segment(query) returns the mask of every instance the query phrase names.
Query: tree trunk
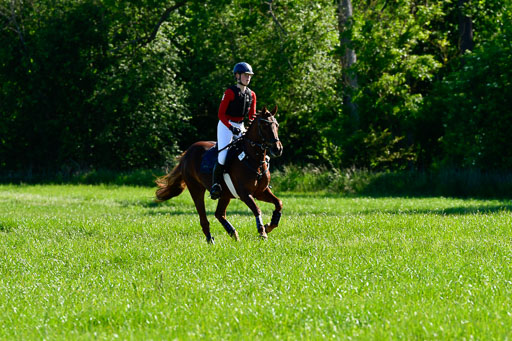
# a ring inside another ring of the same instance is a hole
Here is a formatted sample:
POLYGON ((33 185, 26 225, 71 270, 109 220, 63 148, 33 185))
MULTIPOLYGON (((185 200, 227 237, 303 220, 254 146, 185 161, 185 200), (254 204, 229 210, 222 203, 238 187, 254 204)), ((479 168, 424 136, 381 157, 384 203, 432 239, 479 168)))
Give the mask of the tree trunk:
POLYGON ((459 50, 462 55, 467 51, 472 51, 474 46, 473 38, 472 19, 465 14, 465 8, 470 2, 470 0, 458 0, 458 4, 459 28, 459 50))
POLYGON ((342 70, 342 79, 343 83, 342 87, 344 107, 349 113, 351 120, 351 124, 353 132, 359 129, 359 117, 358 108, 352 100, 353 91, 358 88, 357 77, 350 69, 357 59, 355 51, 351 47, 352 44, 350 36, 350 30, 352 23, 353 9, 351 0, 338 0, 338 25, 340 44, 340 58, 342 70))

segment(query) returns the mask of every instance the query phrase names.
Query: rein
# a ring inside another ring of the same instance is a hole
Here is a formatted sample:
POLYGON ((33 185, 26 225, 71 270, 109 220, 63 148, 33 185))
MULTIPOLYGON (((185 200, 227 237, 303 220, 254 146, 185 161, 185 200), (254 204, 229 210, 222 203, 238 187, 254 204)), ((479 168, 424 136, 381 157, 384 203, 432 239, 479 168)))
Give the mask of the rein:
POLYGON ((250 146, 255 146, 259 147, 262 151, 265 151, 267 148, 262 144, 256 142, 246 137, 246 140, 252 145, 250 146))
POLYGON ((227 149, 232 146, 237 142, 243 139, 245 135, 245 134, 242 135, 240 135, 242 136, 234 140, 227 145, 221 149, 217 151, 218 153, 226 149, 227 149))
MULTIPOLYGON (((235 141, 237 141, 243 138, 253 147, 259 147, 263 153, 264 153, 276 143, 279 141, 279 138, 273 138, 272 141, 266 141, 262 133, 261 126, 262 125, 258 125, 258 133, 259 137, 262 142, 260 143, 253 140, 246 136, 246 133, 240 138, 235 141)), ((249 156, 247 154, 243 160, 245 165, 256 173, 258 177, 258 181, 265 174, 269 172, 268 161, 268 156, 265 156, 263 160, 261 161, 259 167, 255 168, 250 165, 248 161, 249 156), (263 170, 265 163, 267 166, 264 172, 263 170), (262 168, 261 173, 258 169, 262 168)), ((260 122, 261 121, 271 124, 276 124, 278 128, 280 126, 275 119, 269 120, 259 117, 256 119, 260 122)))
MULTIPOLYGON (((242 159, 238 158, 244 165, 257 174, 257 179, 260 180, 265 174, 269 172, 268 162, 266 158, 262 161, 258 167, 253 167, 249 162, 249 158, 255 161, 259 161, 251 158, 246 152, 246 148, 244 146, 243 149, 244 155, 242 159), (267 167, 265 171, 259 171, 260 167, 263 167, 267 163, 267 167)), ((256 142, 247 137, 245 133, 240 137, 233 141, 225 147, 218 151, 219 152, 234 145, 238 142, 243 140, 247 140, 251 146, 258 146, 264 152, 267 148, 262 144, 256 142)))

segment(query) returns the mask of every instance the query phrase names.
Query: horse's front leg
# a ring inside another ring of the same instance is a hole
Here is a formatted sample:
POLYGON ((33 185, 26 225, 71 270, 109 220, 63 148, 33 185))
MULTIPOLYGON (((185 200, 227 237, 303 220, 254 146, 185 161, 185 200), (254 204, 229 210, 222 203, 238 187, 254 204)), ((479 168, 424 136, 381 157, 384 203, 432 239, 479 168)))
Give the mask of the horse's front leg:
POLYGON ((261 211, 257 205, 256 204, 254 199, 252 195, 247 193, 243 194, 241 192, 240 197, 240 199, 250 208, 254 215, 256 219, 256 226, 259 234, 261 238, 265 240, 267 239, 267 235, 262 220, 261 211))
POLYGON ((236 230, 226 218, 226 211, 228 204, 229 206, 230 199, 229 197, 223 196, 219 199, 219 200, 215 214, 215 216, 219 221, 222 225, 226 231, 235 241, 239 241, 239 237, 237 232, 236 230))
POLYGON ((271 222, 265 226, 266 233, 270 233, 274 228, 278 227, 281 216, 283 205, 282 201, 273 194, 268 186, 262 193, 256 196, 257 199, 266 202, 274 204, 275 208, 272 215, 271 222))

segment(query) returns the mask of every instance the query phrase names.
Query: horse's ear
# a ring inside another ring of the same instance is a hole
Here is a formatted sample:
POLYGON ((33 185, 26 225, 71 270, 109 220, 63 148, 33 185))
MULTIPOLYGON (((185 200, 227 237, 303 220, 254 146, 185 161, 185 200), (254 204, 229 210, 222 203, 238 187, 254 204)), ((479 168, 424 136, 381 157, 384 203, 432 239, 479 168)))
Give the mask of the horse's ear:
POLYGON ((277 112, 278 108, 276 104, 274 108, 271 112, 271 115, 274 116, 277 112))

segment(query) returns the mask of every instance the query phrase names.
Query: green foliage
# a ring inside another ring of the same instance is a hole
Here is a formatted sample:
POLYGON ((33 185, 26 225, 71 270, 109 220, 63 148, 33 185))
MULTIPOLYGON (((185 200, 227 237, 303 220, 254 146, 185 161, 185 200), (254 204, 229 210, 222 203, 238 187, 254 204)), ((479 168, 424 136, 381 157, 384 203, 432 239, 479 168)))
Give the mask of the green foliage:
POLYGON ((425 95, 429 90, 429 83, 442 65, 435 47, 446 46, 445 37, 437 34, 432 27, 432 23, 443 18, 444 14, 437 3, 418 4, 414 1, 405 0, 397 2, 354 2, 354 22, 352 30, 352 41, 358 60, 354 67, 359 86, 354 95, 354 100, 358 108, 360 118, 356 133, 349 130, 353 129, 347 122, 350 118, 345 115, 340 116, 336 143, 345 151, 341 153, 341 167, 348 167, 352 165, 376 170, 399 169, 410 165, 415 158, 411 151, 416 142, 413 133, 425 95))
POLYGON ((165 34, 172 35, 172 28, 164 26, 156 41, 148 47, 136 49, 128 56, 120 56, 118 62, 110 67, 102 81, 101 88, 108 90, 99 93, 95 99, 103 112, 112 113, 106 116, 97 143, 98 150, 92 154, 100 157, 93 164, 107 168, 110 162, 128 169, 147 167, 162 166, 174 157, 178 151, 178 142, 189 130, 187 123, 188 117, 185 102, 187 91, 178 83, 176 71, 178 61, 175 49, 165 34))
POLYGON ((192 123, 199 127, 199 139, 215 140, 218 107, 223 93, 227 87, 234 83, 232 69, 235 63, 243 60, 252 64, 255 74, 249 86, 257 93, 258 108, 279 105, 278 118, 281 125, 281 138, 288 147, 283 158, 277 162, 305 162, 321 159, 323 123, 319 118, 336 107, 335 79, 338 67, 331 53, 336 44, 335 11, 331 1, 309 2, 285 1, 274 2, 270 13, 269 3, 258 1, 226 1, 222 2, 192 2, 185 13, 188 18, 180 28, 181 34, 189 38, 183 45, 189 53, 181 73, 191 97, 192 123))
MULTIPOLYGON (((62 0, 57 7, 50 2, 27 3, 20 7, 21 14, 17 18, 24 29, 2 30, 0 55, 2 60, 0 76, 3 86, 0 101, 2 105, 1 125, 3 138, 0 142, 1 167, 10 170, 32 169, 36 172, 64 167, 78 168, 101 167, 120 169, 161 165, 177 152, 178 141, 186 126, 187 111, 184 103, 185 91, 176 81, 176 52, 165 36, 159 36, 150 47, 129 47, 117 53, 113 44, 127 43, 120 38, 110 39, 110 34, 119 24, 115 17, 108 15, 110 8, 93 1, 67 2, 62 0), (23 45, 18 35, 23 37, 23 45)), ((172 30, 165 26, 162 31, 171 36, 172 30)))
MULTIPOLYGON (((331 164, 343 167, 353 166, 376 170, 415 168, 425 169, 434 165, 448 153, 446 137, 449 144, 463 153, 470 151, 462 140, 460 135, 453 138, 443 135, 461 128, 460 121, 462 116, 467 116, 467 106, 448 99, 462 92, 456 90, 455 86, 439 88, 434 100, 430 97, 434 82, 441 82, 448 75, 461 84, 481 93, 468 79, 461 80, 458 53, 459 30, 458 23, 460 13, 471 16, 474 26, 474 40, 480 55, 489 48, 488 55, 493 54, 491 41, 509 28, 510 3, 482 1, 469 3, 460 12, 456 2, 423 2, 404 0, 399 2, 377 1, 354 1, 354 16, 350 32, 351 41, 358 60, 351 71, 357 75, 358 87, 352 97, 357 105, 359 120, 355 130, 350 116, 341 111, 332 119, 335 123, 328 134, 331 143, 329 147, 332 155, 331 164), (446 111, 452 111, 451 118, 445 117, 446 111), (440 97, 445 97, 445 105, 440 104, 440 97), (444 143, 440 144, 441 138, 445 138, 444 143)), ((487 78, 478 84, 502 84, 511 69, 509 63, 503 62, 493 65, 492 58, 467 57, 480 59, 479 70, 496 66, 496 70, 502 69, 503 78, 498 72, 480 73, 487 78)), ((502 151, 498 144, 503 145, 503 150, 509 148, 498 138, 487 144, 487 149, 477 151, 487 157, 486 166, 493 169, 510 167, 502 163, 499 155, 502 151)), ((506 85, 494 93, 488 92, 484 100, 475 93, 472 97, 475 103, 482 108, 489 102, 496 102, 503 107, 510 107, 502 93, 510 92, 506 85)), ((506 114, 500 117, 493 114, 494 126, 487 128, 487 134, 506 124, 508 118, 506 114)), ((461 161, 466 156, 456 159, 447 155, 450 166, 466 167, 471 164, 461 161)), ((467 133, 463 140, 472 145, 478 133, 464 128, 467 133)), ((473 71, 468 69, 466 74, 475 76, 473 71)), ((501 136, 505 133, 502 128, 497 135, 501 136)), ((485 168, 481 162, 477 167, 485 168)))
POLYGON ((343 38, 356 53, 357 61, 350 70, 341 70, 340 30, 337 17, 337 1, 192 0, 164 3, 152 0, 124 1, 90 0, 26 1, 0 0, 0 172, 61 173, 111 168, 121 170, 167 166, 175 156, 196 140, 215 140, 218 108, 223 91, 233 83, 232 66, 242 60, 252 64, 256 73, 250 86, 258 96, 258 106, 279 107, 280 136, 285 148, 284 156, 274 162, 279 167, 290 163, 377 171, 438 168, 443 166, 510 169, 510 148, 503 127, 509 123, 510 64, 509 59, 512 4, 508 1, 467 1, 461 9, 457 1, 379 0, 353 0, 353 16, 343 31, 343 38), (465 56, 459 56, 459 19, 461 15, 472 18, 475 50, 465 56), (357 115, 349 114, 343 101, 349 93, 357 108, 357 115), (358 86, 349 90, 342 77, 347 73, 355 76, 358 86))
POLYGON ((461 67, 447 76, 443 81, 436 84, 436 88, 431 97, 428 109, 434 116, 441 117, 444 128, 444 132, 441 142, 443 150, 438 162, 443 164, 482 169, 512 169, 512 145, 507 128, 512 119, 512 82, 512 62, 510 58, 512 51, 510 41, 512 30, 508 32, 501 33, 493 40, 485 44, 473 53, 465 56, 461 67))

